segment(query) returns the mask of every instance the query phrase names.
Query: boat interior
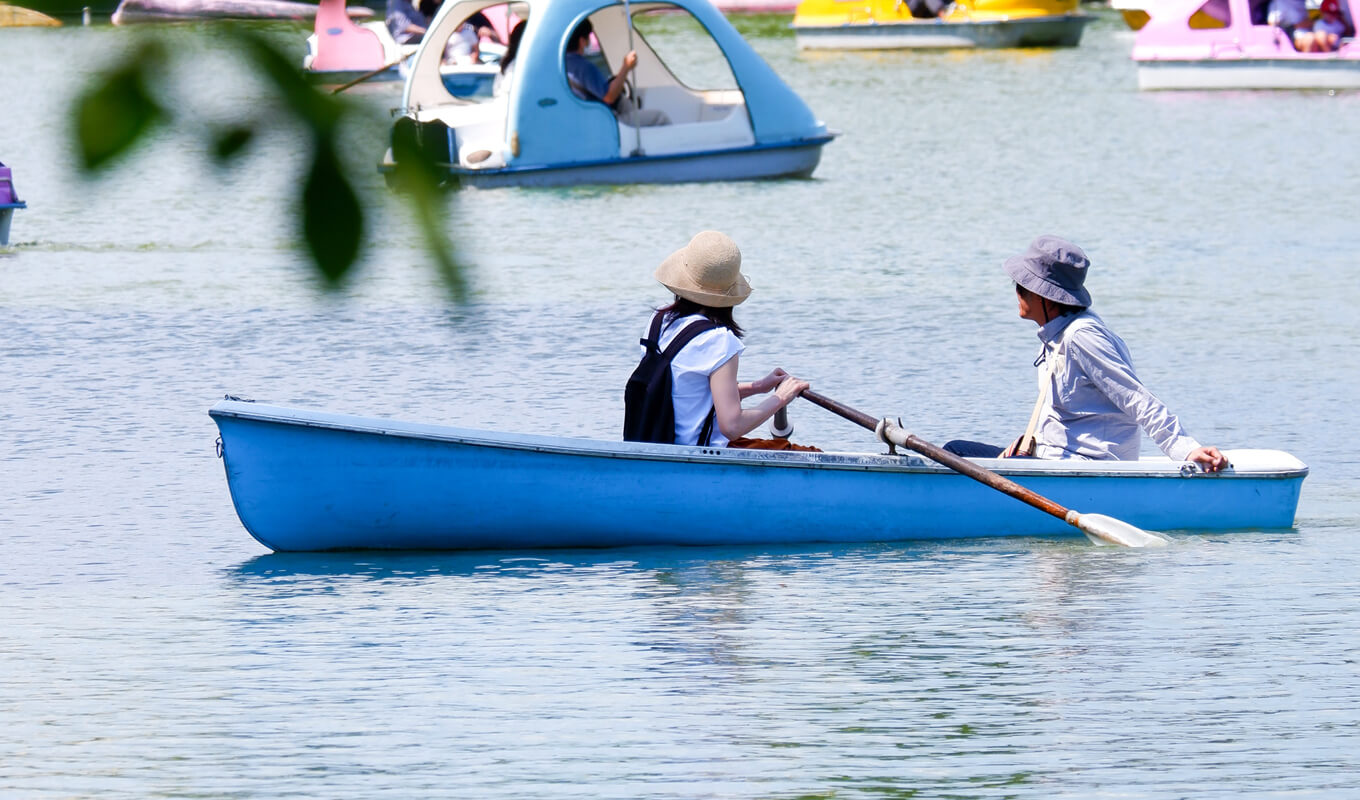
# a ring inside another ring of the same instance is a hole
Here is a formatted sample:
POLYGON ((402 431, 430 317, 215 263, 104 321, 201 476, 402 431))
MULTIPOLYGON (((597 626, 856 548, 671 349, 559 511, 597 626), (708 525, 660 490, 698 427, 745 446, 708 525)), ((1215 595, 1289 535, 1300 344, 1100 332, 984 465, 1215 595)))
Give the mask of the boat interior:
MULTIPOLYGON (((1294 49, 1287 31, 1271 11, 1268 0, 1204 0, 1187 4, 1159 6, 1151 8, 1151 17, 1147 0, 1116 0, 1111 6, 1120 10, 1129 26, 1140 32, 1154 16, 1184 32, 1219 31, 1238 37, 1231 40, 1233 45, 1243 45, 1258 41, 1287 44, 1290 50, 1294 49)), ((1341 0, 1339 7, 1343 14, 1347 30, 1338 47, 1330 53, 1314 53, 1309 55, 1325 57, 1341 51, 1351 45, 1355 34, 1354 9, 1349 0, 1341 0)), ((1316 3, 1309 3, 1309 23, 1317 21, 1320 13, 1316 3)))
MULTIPOLYGON (((662 110, 670 122, 641 128, 627 123, 606 105, 571 94, 565 67, 565 53, 555 45, 567 32, 545 31, 539 34, 555 46, 522 47, 507 87, 488 96, 457 96, 446 80, 415 85, 407 105, 421 123, 437 121, 447 126, 458 165, 470 169, 493 169, 505 166, 505 152, 514 148, 507 135, 518 82, 512 75, 521 70, 554 70, 560 78, 561 95, 574 113, 614 117, 619 158, 635 155, 664 156, 753 146, 755 138, 745 99, 726 56, 710 36, 706 52, 667 46, 679 38, 673 32, 687 25, 703 30, 701 25, 687 10, 665 2, 629 3, 633 23, 631 27, 623 4, 608 5, 585 16, 595 32, 586 54, 606 75, 617 74, 630 47, 639 57, 627 91, 637 98, 640 108, 662 110), (687 80, 707 88, 694 88, 687 80)), ((459 3, 457 13, 464 16, 497 4, 472 2, 459 3)), ((530 2, 523 42, 530 42, 534 17, 530 2)))

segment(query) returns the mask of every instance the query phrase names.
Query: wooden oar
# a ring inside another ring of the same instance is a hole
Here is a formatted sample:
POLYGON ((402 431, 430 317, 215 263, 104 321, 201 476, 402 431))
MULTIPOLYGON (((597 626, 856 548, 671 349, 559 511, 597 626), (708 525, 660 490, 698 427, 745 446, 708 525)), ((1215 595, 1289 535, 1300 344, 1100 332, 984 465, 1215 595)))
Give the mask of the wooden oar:
POLYGON ((362 75, 332 90, 332 95, 338 94, 358 84, 366 81, 398 65, 406 58, 404 56, 392 62, 362 75))
POLYGON ((934 461, 1067 522, 1080 530, 1096 543, 1107 543, 1129 547, 1157 547, 1166 545, 1168 540, 1120 520, 1104 515, 1078 512, 1067 508, 975 463, 923 440, 886 419, 880 420, 806 389, 801 396, 811 402, 875 432, 882 441, 904 447, 919 453, 934 461))
POLYGON ((771 436, 778 438, 789 438, 793 431, 793 427, 788 418, 787 406, 783 406, 774 413, 769 429, 771 436))

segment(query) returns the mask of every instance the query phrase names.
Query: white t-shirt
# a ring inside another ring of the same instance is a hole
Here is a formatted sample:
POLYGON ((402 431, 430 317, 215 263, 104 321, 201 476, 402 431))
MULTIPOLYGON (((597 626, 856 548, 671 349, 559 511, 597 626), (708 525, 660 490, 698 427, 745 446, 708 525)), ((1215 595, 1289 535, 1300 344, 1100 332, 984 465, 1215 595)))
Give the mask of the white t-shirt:
MULTIPOLYGON (((727 328, 721 326, 696 336, 672 359, 672 395, 675 418, 675 444, 698 445, 699 434, 713 406, 709 375, 744 350, 744 344, 727 328)), ((663 351, 679 332, 693 322, 707 319, 701 315, 696 314, 670 321, 661 331, 659 345, 663 351)), ((727 445, 729 440, 720 431, 715 420, 709 445, 721 447, 727 445)), ((645 356, 645 348, 639 349, 645 356)), ((644 331, 644 339, 649 331, 644 331)))

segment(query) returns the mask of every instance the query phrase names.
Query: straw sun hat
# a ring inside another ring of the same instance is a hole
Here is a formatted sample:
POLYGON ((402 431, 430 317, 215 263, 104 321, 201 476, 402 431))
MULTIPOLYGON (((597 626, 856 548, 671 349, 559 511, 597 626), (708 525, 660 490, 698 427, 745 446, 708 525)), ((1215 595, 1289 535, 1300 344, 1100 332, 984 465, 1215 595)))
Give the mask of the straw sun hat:
POLYGON ((653 276, 676 295, 707 307, 731 307, 741 303, 750 295, 752 288, 740 271, 741 252, 731 238, 717 231, 703 231, 692 238, 688 244, 668 256, 656 270, 653 276))

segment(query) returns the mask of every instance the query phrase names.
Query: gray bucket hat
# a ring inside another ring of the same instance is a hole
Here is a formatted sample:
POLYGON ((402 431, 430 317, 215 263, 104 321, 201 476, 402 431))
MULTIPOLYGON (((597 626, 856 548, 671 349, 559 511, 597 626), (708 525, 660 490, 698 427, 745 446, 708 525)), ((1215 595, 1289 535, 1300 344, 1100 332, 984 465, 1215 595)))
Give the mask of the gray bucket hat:
POLYGON ((1008 258, 1004 263, 1006 271, 1016 283, 1040 296, 1062 304, 1084 307, 1091 306, 1091 296, 1083 285, 1090 262, 1086 255, 1077 245, 1056 236, 1044 235, 1035 239, 1024 254, 1008 258))

